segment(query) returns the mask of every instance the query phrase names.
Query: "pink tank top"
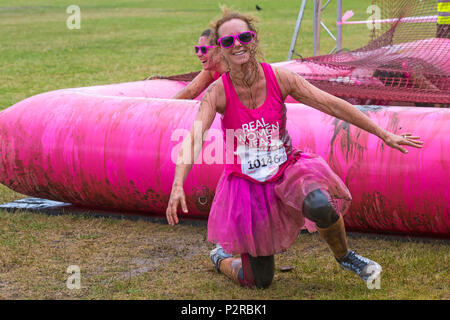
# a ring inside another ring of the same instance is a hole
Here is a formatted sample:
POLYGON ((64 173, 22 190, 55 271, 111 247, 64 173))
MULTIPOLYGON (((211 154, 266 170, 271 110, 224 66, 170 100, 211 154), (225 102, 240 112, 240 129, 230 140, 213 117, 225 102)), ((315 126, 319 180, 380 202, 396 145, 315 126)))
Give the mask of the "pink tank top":
POLYGON ((213 77, 214 81, 215 81, 221 77, 221 74, 215 71, 213 75, 213 77))
POLYGON ((250 109, 242 104, 230 79, 229 72, 222 75, 226 98, 226 109, 221 119, 225 148, 225 171, 245 178, 256 183, 273 182, 280 178, 285 168, 292 160, 292 150, 291 139, 286 129, 286 108, 278 82, 270 65, 265 63, 261 63, 266 81, 266 98, 263 104, 255 109, 250 109))

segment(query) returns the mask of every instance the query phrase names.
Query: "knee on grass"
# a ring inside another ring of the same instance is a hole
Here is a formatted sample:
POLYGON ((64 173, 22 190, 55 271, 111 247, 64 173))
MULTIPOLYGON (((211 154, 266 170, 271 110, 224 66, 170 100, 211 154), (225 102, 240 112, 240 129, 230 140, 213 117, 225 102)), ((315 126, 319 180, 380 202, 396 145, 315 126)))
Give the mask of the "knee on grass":
POLYGON ((270 286, 272 282, 274 275, 274 256, 269 256, 253 257, 249 255, 249 260, 253 275, 254 279, 254 285, 258 288, 264 289, 270 286))

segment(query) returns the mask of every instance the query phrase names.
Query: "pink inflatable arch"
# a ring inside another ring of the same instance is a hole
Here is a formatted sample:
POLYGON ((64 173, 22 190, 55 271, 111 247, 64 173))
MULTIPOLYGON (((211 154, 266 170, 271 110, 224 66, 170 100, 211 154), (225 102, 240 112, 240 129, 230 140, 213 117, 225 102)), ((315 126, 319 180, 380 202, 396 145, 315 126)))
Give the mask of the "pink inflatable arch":
MULTIPOLYGON (((13 190, 26 195, 66 202, 86 207, 118 210, 125 213, 144 212, 153 215, 164 215, 172 184, 175 166, 174 162, 183 138, 191 128, 199 103, 194 101, 166 99, 183 87, 185 83, 166 80, 152 80, 136 82, 54 91, 37 95, 22 101, 0 113, 0 182, 13 190)), ((287 104, 288 128, 296 148, 321 155, 345 182, 353 196, 353 204, 344 219, 348 230, 442 237, 450 237, 449 199, 450 163, 448 156, 450 148, 450 109, 365 106, 359 108, 371 119, 391 132, 412 132, 420 136, 425 143, 422 149, 410 148, 406 155, 383 144, 379 138, 303 104, 287 104)), ((207 219, 215 188, 223 167, 221 156, 222 140, 219 115, 205 139, 204 148, 186 181, 185 187, 190 213, 179 212, 181 218, 196 218, 207 219)))

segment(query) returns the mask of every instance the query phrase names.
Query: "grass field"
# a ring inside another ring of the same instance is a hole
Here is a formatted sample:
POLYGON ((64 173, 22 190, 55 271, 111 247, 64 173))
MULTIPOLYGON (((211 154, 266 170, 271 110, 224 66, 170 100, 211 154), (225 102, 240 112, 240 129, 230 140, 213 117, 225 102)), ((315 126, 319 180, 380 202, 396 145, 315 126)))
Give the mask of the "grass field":
MULTIPOLYGON (((273 285, 268 290, 252 290, 240 288, 221 275, 216 274, 209 259, 211 244, 206 241, 206 226, 179 225, 173 228, 163 224, 140 221, 92 218, 73 215, 56 216, 38 215, 25 212, 11 214, 4 211, 0 213, 0 298, 7 299, 268 299, 450 299, 450 246, 446 241, 349 234, 350 247, 379 262, 384 269, 380 290, 370 290, 355 276, 340 270, 325 245, 316 234, 301 234, 290 250, 276 257, 276 266, 294 266, 292 272, 282 272, 277 269, 273 285), (66 286, 68 265, 79 265, 81 272, 81 289, 69 290, 66 286)), ((57 89, 141 80, 152 74, 170 75, 200 70, 192 48, 201 31, 207 27, 209 21, 219 15, 218 2, 205 0, 177 1, 173 0, 131 1, 82 0, 72 1, 17 0, 13 2, 0 1, 0 109, 4 109, 21 100, 36 94, 57 89), (68 30, 66 8, 73 3, 81 8, 81 30, 68 30)), ((246 12, 252 12, 260 17, 260 35, 266 62, 286 60, 301 0, 286 0, 230 1, 222 0, 224 4, 246 12), (264 10, 255 11, 256 3, 264 10)), ((312 55, 312 5, 310 0, 296 50, 305 57, 312 55)), ((353 49, 367 42, 369 33, 365 26, 344 28, 343 47, 353 49)), ((345 0, 344 11, 352 9, 357 20, 365 19, 370 0, 345 0)), ((0 203, 26 197, 0 185, 0 203)), ((325 23, 333 30, 336 8, 333 1, 324 13, 325 23)), ((323 31, 321 53, 328 53, 334 45, 323 31)))

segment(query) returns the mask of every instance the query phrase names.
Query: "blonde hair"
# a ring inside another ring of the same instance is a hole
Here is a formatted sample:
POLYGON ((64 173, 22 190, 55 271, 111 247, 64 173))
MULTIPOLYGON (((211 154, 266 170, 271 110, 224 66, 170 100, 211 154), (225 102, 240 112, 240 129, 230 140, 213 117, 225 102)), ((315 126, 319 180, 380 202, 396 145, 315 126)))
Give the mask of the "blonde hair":
POLYGON ((218 30, 224 23, 234 19, 238 19, 244 21, 247 25, 250 31, 252 31, 256 34, 254 40, 256 44, 255 49, 255 56, 260 59, 264 61, 264 55, 259 47, 258 30, 256 27, 256 23, 260 20, 252 14, 244 14, 237 11, 234 11, 224 5, 221 5, 220 8, 222 12, 222 16, 218 19, 214 21, 210 24, 212 32, 211 37, 215 45, 217 45, 217 41, 219 38, 218 30))

